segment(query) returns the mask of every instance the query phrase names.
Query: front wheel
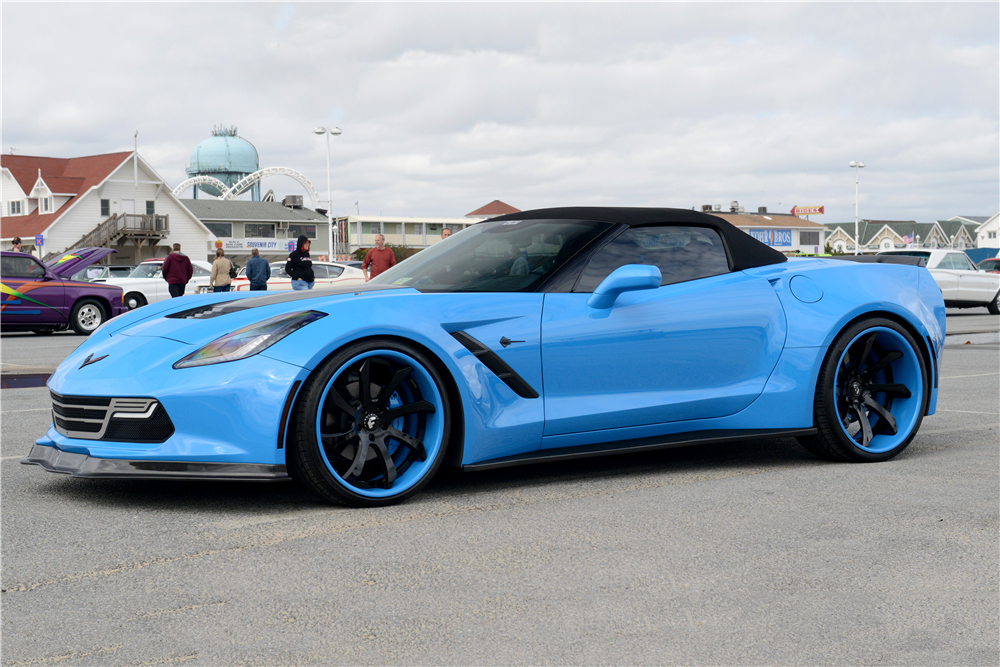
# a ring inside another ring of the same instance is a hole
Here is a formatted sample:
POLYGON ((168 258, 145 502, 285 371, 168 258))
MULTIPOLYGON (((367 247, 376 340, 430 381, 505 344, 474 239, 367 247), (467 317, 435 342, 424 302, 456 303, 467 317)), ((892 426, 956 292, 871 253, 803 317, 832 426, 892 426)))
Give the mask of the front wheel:
POLYGON ((914 338, 896 322, 886 319, 874 318, 856 323, 844 331, 831 346, 820 372, 814 406, 814 422, 819 434, 799 440, 807 450, 823 458, 844 461, 871 462, 888 460, 902 452, 912 441, 921 423, 929 398, 926 363, 914 338))
POLYGON ((94 331, 105 321, 106 317, 104 310, 96 301, 88 299, 76 303, 72 310, 70 318, 70 324, 77 334, 84 335, 89 335, 94 331))
POLYGON ((996 315, 1000 314, 1000 291, 998 291, 993 300, 987 304, 988 312, 991 314, 996 315))
POLYGON ((147 299, 140 293, 134 292, 126 295, 123 299, 124 304, 128 310, 133 310, 147 304, 147 299))
POLYGON ((450 407, 444 382, 433 364, 419 351, 407 344, 389 340, 373 340, 350 345, 326 361, 307 382, 296 410, 294 443, 287 455, 292 458, 290 468, 306 487, 325 500, 356 507, 382 506, 397 503, 415 494, 428 483, 443 461, 450 431, 450 407))

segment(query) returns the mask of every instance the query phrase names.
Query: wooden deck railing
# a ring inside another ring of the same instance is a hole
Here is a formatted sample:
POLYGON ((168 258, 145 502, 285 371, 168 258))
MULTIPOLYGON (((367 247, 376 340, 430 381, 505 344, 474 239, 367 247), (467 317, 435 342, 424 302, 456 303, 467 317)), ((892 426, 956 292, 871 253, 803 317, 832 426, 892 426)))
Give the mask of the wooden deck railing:
POLYGON ((169 215, 114 214, 92 231, 82 237, 81 240, 68 249, 87 247, 109 247, 122 236, 144 237, 148 238, 157 237, 161 238, 169 235, 169 215))

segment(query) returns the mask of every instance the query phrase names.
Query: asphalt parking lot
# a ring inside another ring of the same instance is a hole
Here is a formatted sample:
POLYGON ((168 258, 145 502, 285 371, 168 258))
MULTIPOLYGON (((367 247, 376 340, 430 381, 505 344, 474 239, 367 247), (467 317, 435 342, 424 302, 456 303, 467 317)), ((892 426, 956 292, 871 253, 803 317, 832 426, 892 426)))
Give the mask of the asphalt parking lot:
MULTIPOLYGON (((293 485, 76 480, 17 463, 51 421, 46 388, 3 389, 0 393, 0 522, 2 526, 2 665, 514 664, 747 664, 1000 665, 1000 446, 1000 344, 998 319, 981 311, 950 311, 938 413, 926 419, 911 448, 887 464, 831 464, 814 459, 793 440, 754 441, 467 474, 448 470, 408 504, 374 511, 326 507, 293 485)), ((74 335, 4 335, 0 341, 4 373, 45 373, 84 339, 74 335)))

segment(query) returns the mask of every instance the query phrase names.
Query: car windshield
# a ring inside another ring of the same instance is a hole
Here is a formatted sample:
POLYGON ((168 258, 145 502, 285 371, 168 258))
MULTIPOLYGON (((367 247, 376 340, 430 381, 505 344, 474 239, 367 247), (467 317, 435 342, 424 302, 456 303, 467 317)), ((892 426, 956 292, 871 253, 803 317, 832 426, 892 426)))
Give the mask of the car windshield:
POLYGON ((129 274, 128 278, 157 278, 161 277, 161 271, 162 263, 157 262, 155 263, 145 263, 138 266, 129 274))
POLYGON ((515 220, 479 223, 455 234, 448 240, 421 251, 371 280, 369 284, 403 285, 430 292, 530 292, 537 288, 543 280, 612 225, 605 222, 570 220, 515 220))

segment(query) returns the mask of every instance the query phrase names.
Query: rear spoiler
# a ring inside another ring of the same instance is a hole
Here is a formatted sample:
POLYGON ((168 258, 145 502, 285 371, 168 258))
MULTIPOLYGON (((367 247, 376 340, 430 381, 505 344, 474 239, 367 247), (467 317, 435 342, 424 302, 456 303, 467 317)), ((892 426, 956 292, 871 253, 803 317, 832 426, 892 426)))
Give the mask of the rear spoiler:
POLYGON ((890 254, 888 255, 832 255, 826 258, 851 261, 863 263, 880 263, 910 265, 926 267, 926 258, 913 256, 890 254))

